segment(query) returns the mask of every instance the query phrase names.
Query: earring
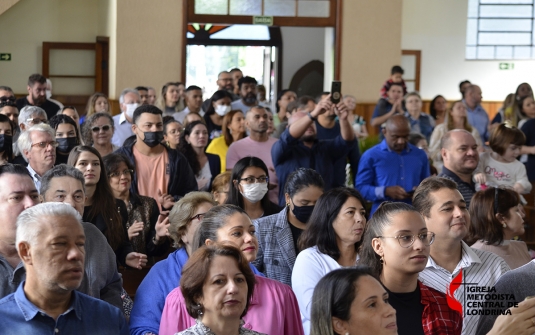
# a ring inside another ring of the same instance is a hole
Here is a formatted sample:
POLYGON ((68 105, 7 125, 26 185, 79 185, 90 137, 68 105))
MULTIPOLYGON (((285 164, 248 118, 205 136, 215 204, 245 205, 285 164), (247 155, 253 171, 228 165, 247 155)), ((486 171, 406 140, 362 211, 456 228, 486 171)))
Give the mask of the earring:
POLYGON ((503 222, 502 225, 503 228, 507 228, 507 226, 505 222, 503 222))
POLYGON ((290 203, 286 203, 286 207, 290 207, 290 203))
POLYGON ((203 315, 203 311, 202 310, 203 306, 201 304, 197 304, 197 306, 196 306, 198 310, 198 315, 201 316, 203 315))
POLYGON ((384 258, 382 255, 380 258, 380 262, 383 266, 385 264, 384 259, 384 258))

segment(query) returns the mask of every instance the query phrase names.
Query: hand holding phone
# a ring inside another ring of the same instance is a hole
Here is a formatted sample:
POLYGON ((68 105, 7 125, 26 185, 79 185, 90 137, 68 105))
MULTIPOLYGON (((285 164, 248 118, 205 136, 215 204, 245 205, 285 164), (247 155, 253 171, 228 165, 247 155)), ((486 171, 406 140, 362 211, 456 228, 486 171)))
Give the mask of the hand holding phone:
POLYGON ((341 98, 341 82, 339 81, 334 81, 332 82, 331 91, 331 98, 330 98, 332 103, 337 104, 340 102, 341 98))

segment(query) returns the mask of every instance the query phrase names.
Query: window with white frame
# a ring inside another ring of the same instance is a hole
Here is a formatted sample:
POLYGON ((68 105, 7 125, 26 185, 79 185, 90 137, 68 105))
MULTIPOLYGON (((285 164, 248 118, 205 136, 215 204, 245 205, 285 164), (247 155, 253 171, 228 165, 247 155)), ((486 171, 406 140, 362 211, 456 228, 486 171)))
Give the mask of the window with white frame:
POLYGON ((535 59, 535 11, 534 0, 468 0, 468 14, 466 52, 466 59, 491 60, 535 59))

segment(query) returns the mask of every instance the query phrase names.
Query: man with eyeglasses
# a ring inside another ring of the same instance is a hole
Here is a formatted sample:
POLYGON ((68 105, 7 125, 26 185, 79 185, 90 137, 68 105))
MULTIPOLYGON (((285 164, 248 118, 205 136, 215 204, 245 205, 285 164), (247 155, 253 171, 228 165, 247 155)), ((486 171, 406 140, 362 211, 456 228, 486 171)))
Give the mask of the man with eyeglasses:
POLYGON ((56 159, 56 148, 59 144, 55 140, 55 130, 46 124, 37 124, 21 134, 17 142, 18 146, 22 153, 23 157, 28 163, 27 168, 32 178, 37 189, 39 190, 41 186, 41 179, 43 175, 53 167, 56 159))
POLYGON ((46 82, 46 78, 40 74, 32 74, 28 80, 27 88, 28 94, 26 97, 20 98, 16 100, 16 104, 19 110, 28 105, 41 107, 46 112, 48 120, 52 117, 57 114, 61 107, 55 103, 47 99, 46 94, 47 86, 46 82))
POLYGON ((422 215, 428 229, 435 233, 435 239, 430 249, 430 255, 425 269, 420 273, 419 278, 424 284, 446 294, 450 291, 450 283, 462 272, 461 285, 452 294, 463 307, 463 334, 474 334, 478 323, 479 318, 468 303, 473 301, 467 299, 467 290, 470 285, 480 288, 486 288, 493 287, 500 277, 510 269, 506 262, 496 254, 469 247, 463 240, 467 234, 470 217, 466 203, 455 182, 449 179, 438 177, 429 177, 422 182, 415 191, 413 198, 413 205, 422 215), (471 314, 466 308, 473 310, 471 314))
MULTIPOLYGON (((223 71, 219 73, 218 78, 216 82, 218 86, 218 90, 225 90, 232 94, 233 88, 233 86, 232 81, 233 81, 232 77, 230 73, 226 71, 223 71)), ((206 111, 209 109, 210 105, 210 100, 212 99, 207 99, 203 102, 202 106, 202 110, 206 111)))

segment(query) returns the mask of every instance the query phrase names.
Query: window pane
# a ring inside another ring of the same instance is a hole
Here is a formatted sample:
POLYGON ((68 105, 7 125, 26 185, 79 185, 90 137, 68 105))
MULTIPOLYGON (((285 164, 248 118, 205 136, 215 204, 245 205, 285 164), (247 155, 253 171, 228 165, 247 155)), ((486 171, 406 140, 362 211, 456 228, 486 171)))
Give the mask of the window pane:
POLYGON ((262 15, 262 0, 230 0, 230 15, 262 15))
POLYGON ((298 3, 298 17, 329 17, 330 9, 330 1, 318 0, 299 0, 298 3))
POLYGON ((477 24, 478 20, 476 19, 468 19, 467 28, 467 45, 476 45, 477 43, 477 35, 478 31, 477 28, 477 24))
POLYGON ((292 17, 296 16, 296 0, 264 0, 264 15, 271 16, 288 16, 292 17))
POLYGON ((494 47, 478 47, 477 50, 477 58, 480 59, 494 59, 494 47))
POLYGON ((532 20, 528 19, 513 19, 515 20, 507 19, 479 19, 479 30, 482 31, 526 31, 530 32, 532 29, 532 20))
POLYGON ((531 58, 531 47, 514 47, 514 59, 527 59, 531 58))
POLYGON ((483 4, 532 4, 533 2, 533 0, 481 0, 480 2, 483 4))
POLYGON ((56 75, 67 75, 90 76, 94 76, 95 72, 96 54, 95 50, 77 50, 55 49, 51 49, 49 55, 49 73, 51 76, 56 75))
POLYGON ((468 3, 468 18, 477 18, 479 14, 478 15, 479 7, 479 1, 477 0, 469 0, 468 3))
POLYGON ((479 45, 531 45, 531 33, 479 33, 479 45))
POLYGON ((262 40, 270 40, 269 30, 267 26, 259 25, 234 25, 215 33, 209 37, 212 39, 239 39, 262 40))
POLYGON ((488 5, 487 5, 481 5, 479 13, 480 17, 485 17, 508 18, 531 18, 533 10, 532 6, 521 5, 513 6, 488 5))
POLYGON ((476 47, 466 47, 466 59, 475 59, 477 58, 476 47))
POLYGON ((95 78, 58 78, 50 77, 53 84, 54 94, 57 95, 90 95, 94 93, 95 89, 95 78))
POLYGON ((211 14, 228 15, 228 0, 195 0, 195 14, 211 14))
POLYGON ((501 47, 496 47, 496 58, 499 59, 512 59, 513 57, 513 47, 507 46, 499 46, 501 47))

